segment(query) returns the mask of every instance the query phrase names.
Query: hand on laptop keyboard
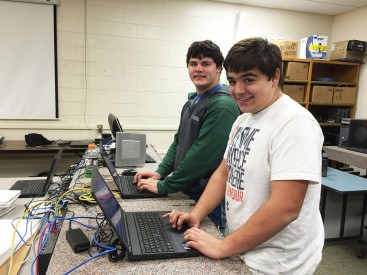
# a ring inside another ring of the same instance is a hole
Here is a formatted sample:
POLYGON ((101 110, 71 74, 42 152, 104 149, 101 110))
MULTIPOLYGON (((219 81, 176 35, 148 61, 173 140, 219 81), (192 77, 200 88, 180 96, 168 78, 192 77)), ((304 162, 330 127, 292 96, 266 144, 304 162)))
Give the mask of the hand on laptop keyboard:
POLYGON ((152 193, 158 194, 158 191, 157 186, 158 180, 152 179, 153 178, 150 178, 146 179, 140 179, 137 183, 138 188, 140 191, 145 190, 147 190, 152 193))
POLYGON ((182 212, 175 210, 172 211, 172 212, 164 214, 162 217, 165 218, 169 218, 173 228, 177 228, 179 230, 186 230, 192 227, 196 227, 199 228, 201 220, 193 213, 182 212))

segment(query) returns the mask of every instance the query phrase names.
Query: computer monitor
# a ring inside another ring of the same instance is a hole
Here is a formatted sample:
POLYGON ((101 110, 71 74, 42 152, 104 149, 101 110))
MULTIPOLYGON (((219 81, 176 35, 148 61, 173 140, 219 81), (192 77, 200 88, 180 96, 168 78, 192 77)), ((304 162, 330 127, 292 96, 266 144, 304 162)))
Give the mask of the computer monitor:
POLYGON ((146 135, 144 134, 137 133, 117 132, 116 135, 115 166, 118 167, 136 167, 145 165, 146 151, 146 135))
POLYGON ((363 153, 367 153, 367 119, 359 119, 343 118, 340 128, 339 142, 338 146, 347 149, 363 153))
POLYGON ((111 132, 114 138, 116 139, 116 133, 119 132, 123 132, 123 130, 119 121, 117 117, 111 113, 108 116, 108 121, 111 132))

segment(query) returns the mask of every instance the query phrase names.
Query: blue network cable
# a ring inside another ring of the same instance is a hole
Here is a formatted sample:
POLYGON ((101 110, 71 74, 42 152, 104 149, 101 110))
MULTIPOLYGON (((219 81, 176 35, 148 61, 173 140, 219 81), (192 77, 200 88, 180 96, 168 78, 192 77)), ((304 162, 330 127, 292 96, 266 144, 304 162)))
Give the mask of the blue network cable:
POLYGON ((37 254, 32 262, 31 267, 31 274, 33 275, 34 265, 38 259, 39 256, 42 252, 51 234, 53 225, 49 225, 48 228, 48 230, 44 238, 42 235, 43 235, 43 230, 40 232, 42 232, 40 238, 43 237, 40 248, 37 254))
POLYGON ((94 235, 94 240, 97 245, 101 247, 107 249, 87 259, 78 265, 71 269, 65 273, 63 274, 65 275, 69 274, 74 271, 81 266, 98 257, 112 252, 116 251, 116 248, 114 247, 105 246, 97 242, 96 236, 99 232, 97 229, 94 235))

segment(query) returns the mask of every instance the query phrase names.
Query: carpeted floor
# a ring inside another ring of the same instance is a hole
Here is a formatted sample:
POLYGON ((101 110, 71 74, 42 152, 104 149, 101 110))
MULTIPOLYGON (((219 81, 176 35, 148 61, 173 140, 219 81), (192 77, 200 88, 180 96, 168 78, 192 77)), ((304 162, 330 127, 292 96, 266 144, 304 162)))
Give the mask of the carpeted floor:
POLYGON ((337 241, 330 242, 326 242, 324 246, 323 253, 323 258, 321 262, 313 275, 345 275, 343 274, 352 275, 367 275, 367 244, 363 245, 360 244, 357 239, 353 240, 337 241), (361 247, 365 247, 366 251, 363 259, 356 257, 357 253, 361 247))

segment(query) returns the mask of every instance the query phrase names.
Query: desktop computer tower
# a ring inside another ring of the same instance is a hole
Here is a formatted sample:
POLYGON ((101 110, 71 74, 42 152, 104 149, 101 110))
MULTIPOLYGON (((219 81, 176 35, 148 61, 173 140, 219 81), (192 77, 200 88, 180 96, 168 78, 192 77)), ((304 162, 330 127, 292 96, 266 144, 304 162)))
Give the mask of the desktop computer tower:
POLYGON ((357 119, 343 118, 341 124, 340 129, 339 142, 338 146, 347 149, 360 152, 367 153, 367 119, 357 119))

